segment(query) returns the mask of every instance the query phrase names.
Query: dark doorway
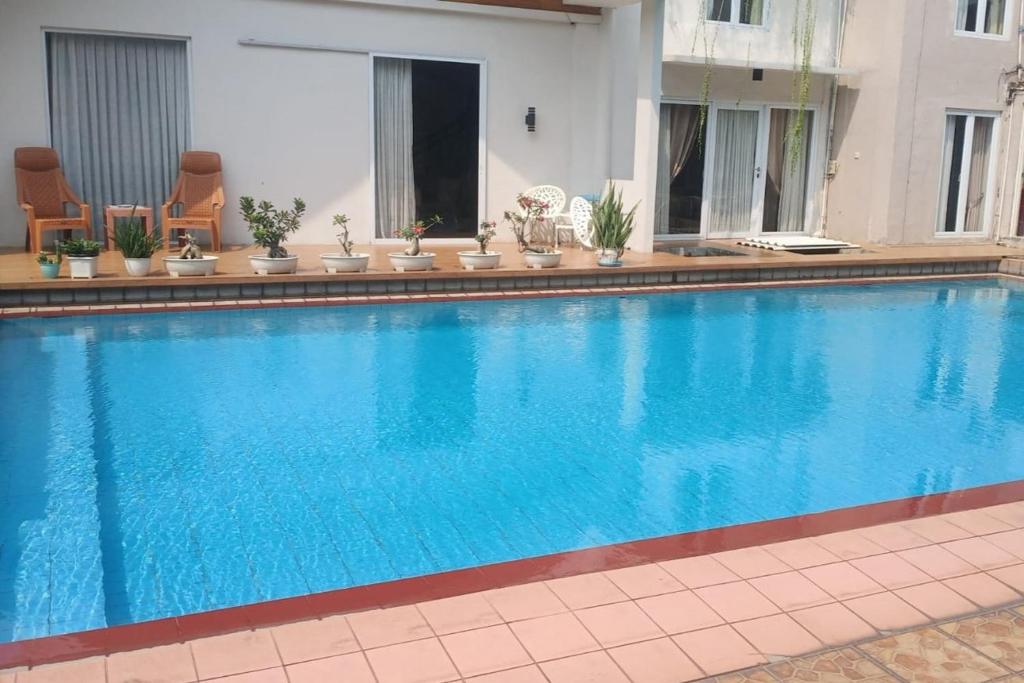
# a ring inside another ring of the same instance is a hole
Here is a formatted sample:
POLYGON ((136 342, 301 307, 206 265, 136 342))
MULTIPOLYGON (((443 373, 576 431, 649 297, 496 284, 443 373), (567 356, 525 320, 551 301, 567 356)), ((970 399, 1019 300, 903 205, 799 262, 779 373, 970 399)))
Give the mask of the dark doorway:
POLYGON ((412 60, 413 152, 416 216, 422 219, 439 213, 444 222, 430 229, 429 237, 472 237, 477 233, 478 211, 478 179, 480 70, 479 64, 421 60, 412 60))

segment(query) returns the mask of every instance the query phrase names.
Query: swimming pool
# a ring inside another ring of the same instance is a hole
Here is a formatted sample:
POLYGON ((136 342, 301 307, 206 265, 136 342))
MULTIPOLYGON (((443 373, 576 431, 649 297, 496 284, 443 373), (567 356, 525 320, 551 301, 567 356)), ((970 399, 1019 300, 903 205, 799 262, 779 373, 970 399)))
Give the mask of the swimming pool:
POLYGON ((1024 293, 1005 281, 972 281, 871 286, 694 292, 666 295, 0 320, 0 642, 81 630, 612 543, 767 519, 1024 478, 1024 373, 1014 353, 1024 338, 1024 293))

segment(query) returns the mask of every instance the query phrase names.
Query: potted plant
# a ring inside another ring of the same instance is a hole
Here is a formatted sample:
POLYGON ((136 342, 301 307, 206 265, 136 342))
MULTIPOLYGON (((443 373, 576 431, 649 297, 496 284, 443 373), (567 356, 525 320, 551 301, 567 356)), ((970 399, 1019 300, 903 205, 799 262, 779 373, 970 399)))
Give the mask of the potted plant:
POLYGON ((252 197, 244 196, 240 198, 240 213, 247 224, 256 245, 267 249, 267 254, 263 256, 249 256, 249 261, 254 272, 261 275, 272 274, 295 273, 299 257, 290 255, 282 244, 290 233, 297 231, 300 227, 300 220, 305 211, 306 206, 302 199, 294 197, 292 210, 283 210, 275 209, 272 203, 264 200, 256 204, 252 197))
POLYGON ((148 275, 151 269, 152 255, 161 248, 162 241, 161 237, 155 233, 147 233, 141 219, 134 215, 134 206, 132 214, 126 218, 115 218, 115 224, 114 243, 121 252, 124 259, 125 267, 130 276, 141 277, 148 275))
POLYGON ((410 242, 410 246, 402 252, 387 253, 392 266, 397 272, 414 271, 426 271, 432 269, 435 253, 421 251, 420 240, 426 231, 443 221, 439 214, 426 219, 417 220, 406 226, 398 228, 395 232, 395 237, 400 237, 410 242))
POLYGON ((348 218, 343 214, 336 214, 333 218, 333 225, 338 226, 337 238, 341 246, 342 252, 325 253, 320 255, 324 268, 328 273, 349 272, 366 272, 369 260, 369 253, 353 253, 352 248, 355 244, 349 239, 348 218))
POLYGON ((39 264, 41 273, 44 278, 50 279, 54 279, 58 278, 61 266, 62 257, 58 247, 57 252, 53 255, 42 252, 37 256, 37 263, 39 264))
POLYGON ((591 241, 598 254, 598 265, 614 267, 622 265, 621 258, 633 229, 637 204, 628 213, 624 212, 621 191, 616 192, 615 184, 611 183, 608 194, 594 207, 591 226, 591 241))
POLYGON ((192 234, 188 233, 183 236, 184 243, 177 257, 168 256, 163 258, 164 265, 171 277, 190 276, 201 276, 212 275, 215 271, 218 260, 217 256, 204 255, 192 234))
POLYGON ((98 272, 98 257, 101 247, 100 243, 92 240, 81 238, 71 238, 60 243, 59 251, 67 257, 71 278, 94 278, 98 272))
POLYGON ((501 252, 486 250, 489 244, 496 234, 496 223, 492 221, 485 221, 480 224, 478 232, 474 239, 480 244, 479 249, 474 251, 457 251, 461 265, 467 270, 482 269, 494 269, 499 265, 501 252))
POLYGON ((557 267, 560 263, 562 252, 549 247, 532 245, 528 236, 528 231, 532 231, 533 224, 542 217, 549 207, 548 203, 520 193, 516 199, 520 211, 508 211, 504 212, 504 218, 509 224, 516 238, 519 250, 523 255, 525 264, 530 268, 546 268, 557 267))

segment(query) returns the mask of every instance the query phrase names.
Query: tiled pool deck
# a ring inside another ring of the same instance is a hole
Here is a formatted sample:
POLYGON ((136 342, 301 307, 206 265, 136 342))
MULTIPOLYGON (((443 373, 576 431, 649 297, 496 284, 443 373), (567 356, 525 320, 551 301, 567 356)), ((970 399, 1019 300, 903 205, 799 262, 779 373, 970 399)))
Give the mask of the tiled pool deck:
POLYGON ((78 682, 97 683, 221 681, 225 683, 307 683, 315 681, 398 683, 468 680, 508 683, 589 681, 667 683, 721 676, 723 681, 987 681, 1024 671, 1024 610, 1015 610, 1024 600, 1024 501, 713 554, 566 577, 390 608, 322 618, 74 661, 0 673, 0 683, 78 682))

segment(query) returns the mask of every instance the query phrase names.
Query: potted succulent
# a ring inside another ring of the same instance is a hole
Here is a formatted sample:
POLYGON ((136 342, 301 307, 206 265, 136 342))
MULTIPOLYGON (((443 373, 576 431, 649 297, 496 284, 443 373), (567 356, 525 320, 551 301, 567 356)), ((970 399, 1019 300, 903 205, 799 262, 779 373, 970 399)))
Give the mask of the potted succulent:
POLYGON ((478 233, 474 238, 480 245, 478 250, 457 252, 461 264, 466 270, 483 269, 495 269, 499 264, 502 252, 486 250, 489 244, 496 234, 496 223, 492 221, 485 221, 480 224, 478 233))
POLYGON ((58 249, 56 253, 51 255, 44 252, 40 253, 37 257, 37 263, 39 264, 41 273, 44 278, 50 279, 54 279, 58 278, 61 266, 62 258, 58 244, 58 249))
POLYGON ((520 193, 516 199, 520 211, 508 211, 504 212, 504 218, 509 224, 516 238, 519 250, 523 255, 525 264, 530 268, 546 268, 557 267, 560 263, 562 252, 549 247, 532 245, 527 234, 531 230, 534 223, 541 218, 544 213, 549 207, 548 203, 520 193))
POLYGON ((100 243, 92 240, 81 238, 74 238, 60 242, 59 251, 67 257, 71 278, 94 278, 98 272, 98 257, 101 247, 100 243))
POLYGON ((135 216, 133 206, 133 212, 128 218, 115 218, 114 243, 121 252, 124 259, 125 267, 130 276, 141 277, 148 275, 151 269, 152 255, 161 248, 162 238, 156 233, 147 233, 141 219, 135 216))
POLYGON ((421 252, 420 240, 428 229, 442 222, 442 218, 438 214, 429 218, 417 220, 406 226, 398 228, 395 232, 395 237, 400 237, 410 242, 410 246, 402 252, 387 253, 392 266, 397 272, 414 271, 427 271, 432 269, 435 252, 421 252))
POLYGON ((242 196, 240 200, 240 213, 247 224, 256 245, 267 249, 267 254, 263 256, 249 256, 250 264, 254 272, 261 275, 272 274, 295 273, 299 257, 290 255, 282 244, 290 233, 297 231, 300 227, 300 220, 305 211, 306 206, 302 199, 294 197, 292 210, 283 210, 275 209, 272 203, 264 200, 258 204, 249 196, 242 196))
POLYGON ((171 277, 190 276, 201 276, 212 275, 215 271, 219 257, 206 255, 203 254, 193 235, 189 233, 183 236, 184 243, 177 257, 168 256, 163 258, 164 265, 171 277))
POLYGON ((349 239, 348 218, 343 214, 336 214, 333 218, 333 225, 338 226, 337 238, 341 246, 342 252, 325 253, 320 255, 324 268, 328 273, 349 272, 366 272, 369 260, 369 253, 353 253, 352 248, 355 244, 349 239))
POLYGON ((594 207, 591 225, 591 243, 598 252, 598 265, 613 267, 622 266, 621 257, 625 250, 626 244, 633 230, 636 209, 638 205, 634 205, 628 213, 624 212, 621 191, 616 192, 615 184, 611 183, 608 194, 594 207))

